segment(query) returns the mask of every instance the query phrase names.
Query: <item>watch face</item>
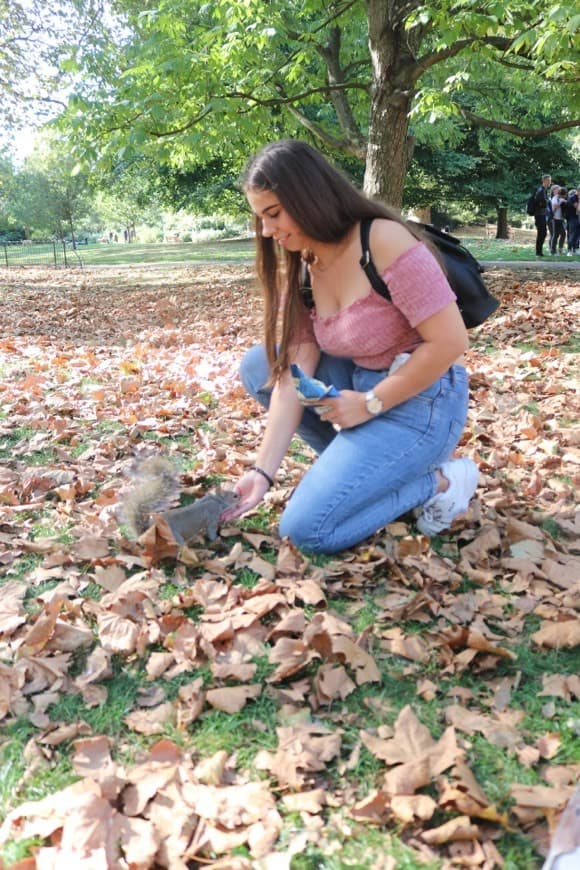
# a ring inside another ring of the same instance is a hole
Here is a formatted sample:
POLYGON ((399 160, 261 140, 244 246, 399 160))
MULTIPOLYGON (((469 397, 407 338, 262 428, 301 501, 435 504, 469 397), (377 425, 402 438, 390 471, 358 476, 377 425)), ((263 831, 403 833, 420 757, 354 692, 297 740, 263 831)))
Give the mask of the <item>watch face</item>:
POLYGON ((383 410, 383 406, 381 400, 371 391, 366 398, 366 405, 367 409, 371 414, 375 415, 379 414, 383 410))

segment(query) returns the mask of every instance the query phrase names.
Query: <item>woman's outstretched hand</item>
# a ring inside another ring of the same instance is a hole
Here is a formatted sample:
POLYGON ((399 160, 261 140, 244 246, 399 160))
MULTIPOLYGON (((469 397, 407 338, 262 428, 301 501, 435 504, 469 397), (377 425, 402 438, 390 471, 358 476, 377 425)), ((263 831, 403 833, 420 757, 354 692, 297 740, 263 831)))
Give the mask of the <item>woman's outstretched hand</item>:
POLYGON ((235 490, 239 496, 239 501, 223 513, 221 517, 221 521, 228 521, 250 510, 262 501, 269 487, 268 482, 263 476, 254 471, 250 470, 241 477, 236 486, 235 490))

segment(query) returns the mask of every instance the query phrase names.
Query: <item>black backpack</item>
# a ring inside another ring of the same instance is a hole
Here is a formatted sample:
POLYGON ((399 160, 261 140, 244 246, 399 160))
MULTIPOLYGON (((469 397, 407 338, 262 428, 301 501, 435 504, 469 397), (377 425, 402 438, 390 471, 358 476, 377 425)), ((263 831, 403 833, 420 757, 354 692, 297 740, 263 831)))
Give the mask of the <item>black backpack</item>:
POLYGON ((566 199, 565 201, 561 203, 561 208, 562 217, 565 221, 569 219, 575 214, 575 209, 572 203, 571 203, 570 199, 566 199))
POLYGON ((529 216, 535 216, 536 208, 536 189, 530 195, 527 201, 526 206, 526 211, 529 216))
MULTIPOLYGON (((444 265, 448 281, 457 298, 457 303, 466 327, 471 328, 479 325, 489 318, 499 305, 499 301, 489 292, 481 277, 484 268, 461 243, 459 239, 440 230, 432 225, 413 222, 413 226, 419 227, 438 250, 444 265)), ((391 295, 388 287, 378 273, 372 258, 369 247, 369 238, 372 219, 362 219, 360 225, 361 246, 363 252, 360 263, 376 292, 390 301, 391 295)), ((310 308, 314 306, 308 270, 304 263, 301 288, 305 304, 310 308)))

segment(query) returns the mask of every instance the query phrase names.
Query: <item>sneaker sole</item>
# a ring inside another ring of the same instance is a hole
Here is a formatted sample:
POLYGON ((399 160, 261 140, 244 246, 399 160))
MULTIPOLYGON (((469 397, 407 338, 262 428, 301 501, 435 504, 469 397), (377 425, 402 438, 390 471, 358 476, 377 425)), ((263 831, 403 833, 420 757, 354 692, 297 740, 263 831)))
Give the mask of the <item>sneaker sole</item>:
POLYGON ((450 527, 450 526, 456 518, 468 510, 470 502, 476 491, 478 483, 479 474, 479 470, 475 464, 470 462, 464 462, 460 466, 463 471, 461 478, 461 483, 462 487, 471 489, 471 494, 465 506, 458 510, 449 521, 447 524, 437 525, 431 525, 427 522, 422 523, 422 517, 419 516, 416 523, 418 530, 423 534, 430 537, 439 533, 450 527))

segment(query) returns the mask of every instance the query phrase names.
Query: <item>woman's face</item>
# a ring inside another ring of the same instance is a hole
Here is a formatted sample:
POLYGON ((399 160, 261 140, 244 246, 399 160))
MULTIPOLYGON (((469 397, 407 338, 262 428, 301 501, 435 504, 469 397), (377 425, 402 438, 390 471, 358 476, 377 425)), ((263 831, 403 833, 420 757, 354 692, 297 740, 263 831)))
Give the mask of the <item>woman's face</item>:
POLYGON ((272 191, 257 189, 250 189, 245 192, 252 211, 262 221, 262 236, 271 237, 275 239, 281 247, 289 251, 299 251, 310 246, 310 241, 299 226, 288 214, 282 206, 276 194, 272 191))

